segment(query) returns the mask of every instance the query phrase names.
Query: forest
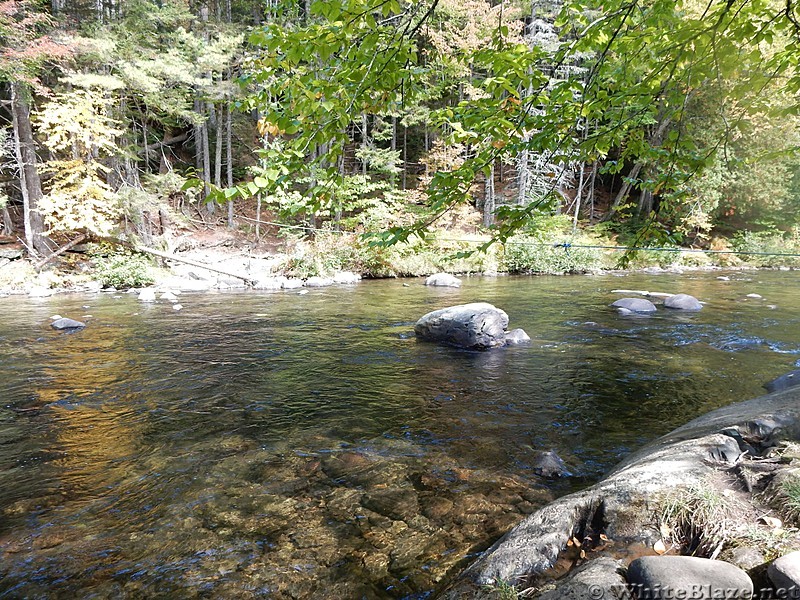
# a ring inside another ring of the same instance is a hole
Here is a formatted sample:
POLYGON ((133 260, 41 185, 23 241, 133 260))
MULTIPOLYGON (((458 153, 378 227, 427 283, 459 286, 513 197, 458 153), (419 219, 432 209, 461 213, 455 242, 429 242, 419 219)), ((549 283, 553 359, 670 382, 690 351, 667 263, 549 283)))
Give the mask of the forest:
POLYGON ((252 243, 309 244, 315 259, 289 265, 303 275, 344 267, 369 275, 420 274, 426 267, 407 258, 427 253, 467 264, 473 254, 502 252, 505 271, 581 270, 594 256, 579 245, 685 248, 737 252, 800 252, 800 12, 792 0, 563 0, 429 0, 414 3, 395 0, 207 0, 7 0, 0 3, 0 153, 0 240, 19 241, 30 258, 41 261, 89 240, 101 256, 142 245, 171 251, 176 230, 230 231, 252 243), (575 244, 567 265, 532 264, 555 244, 575 244))

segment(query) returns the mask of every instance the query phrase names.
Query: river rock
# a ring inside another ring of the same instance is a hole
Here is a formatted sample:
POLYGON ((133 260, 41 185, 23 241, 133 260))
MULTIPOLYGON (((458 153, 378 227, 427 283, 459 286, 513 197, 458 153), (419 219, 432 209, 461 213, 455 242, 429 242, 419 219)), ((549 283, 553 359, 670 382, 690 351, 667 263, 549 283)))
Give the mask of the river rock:
POLYGON ((530 343, 531 339, 523 329, 518 328, 510 331, 506 333, 505 337, 505 341, 506 345, 518 345, 530 343))
POLYGON ((9 261, 14 260, 21 258, 23 253, 22 248, 16 247, 0 247, 0 258, 5 259, 9 261))
POLYGON ((438 273, 430 276, 426 279, 425 285, 429 286, 450 287, 461 287, 461 280, 453 275, 446 273, 438 273))
POLYGON ((600 599, 611 600, 621 599, 630 597, 627 591, 625 579, 622 574, 623 566, 621 562, 608 557, 600 557, 581 566, 556 582, 555 589, 550 590, 538 596, 536 600, 596 600, 600 599))
POLYGON ((361 278, 360 274, 345 271, 337 273, 333 276, 333 281, 338 284, 352 285, 360 282, 361 278))
POLYGON ((266 277, 261 279, 256 280, 253 284, 253 288, 257 290, 278 290, 283 289, 286 278, 280 277, 266 277))
POLYGON ((795 369, 765 384, 764 387, 769 392, 774 392, 781 391, 793 386, 800 385, 800 369, 795 369))
POLYGON ((666 308, 690 311, 700 311, 704 306, 694 297, 690 295, 681 293, 669 296, 664 301, 664 305, 666 308))
POLYGON ((441 342, 464 348, 486 349, 506 345, 506 328, 508 324, 508 314, 488 303, 471 303, 446 308, 430 312, 419 319, 415 326, 415 334, 423 340, 441 342))
POLYGON ((796 551, 785 555, 777 559, 768 567, 767 572, 769 578, 777 590, 786 594, 777 596, 783 598, 800 598, 800 551, 796 551))
POLYGON ((750 571, 764 564, 766 560, 764 556, 760 550, 751 546, 737 546, 731 550, 728 557, 725 557, 727 561, 745 571, 750 571))
POLYGON ((59 318, 50 323, 51 327, 57 330, 75 330, 84 328, 86 324, 82 322, 68 318, 59 318))
POLYGON ((533 470, 538 475, 549 478, 556 478, 569 476, 571 475, 564 462, 554 450, 541 453, 533 462, 533 470))
POLYGON ((171 302, 177 302, 178 298, 174 293, 170 291, 166 291, 159 297, 163 300, 165 300, 171 302))
POLYGON ((761 299, 764 297, 759 294, 755 293, 751 293, 746 295, 747 298, 756 299, 761 299))
POLYGON ((304 286, 312 288, 327 287, 334 284, 334 280, 330 278, 314 276, 315 277, 310 277, 306 280, 304 286))
POLYGON ((637 313, 644 313, 644 314, 656 312, 657 310, 656 306, 651 302, 643 298, 622 298, 611 304, 612 307, 624 309, 637 313))
POLYGON ((154 289, 150 288, 145 288, 140 291, 138 295, 138 300, 142 302, 148 302, 148 303, 156 301, 156 293, 154 289))
POLYGON ((689 556, 645 556, 635 560, 628 566, 628 581, 639 598, 672 599, 681 597, 701 600, 719 598, 751 599, 753 592, 753 582, 745 572, 731 564, 721 561, 689 556))
POLYGON ((286 278, 282 283, 282 288, 288 290, 301 288, 304 286, 304 282, 298 278, 286 278))

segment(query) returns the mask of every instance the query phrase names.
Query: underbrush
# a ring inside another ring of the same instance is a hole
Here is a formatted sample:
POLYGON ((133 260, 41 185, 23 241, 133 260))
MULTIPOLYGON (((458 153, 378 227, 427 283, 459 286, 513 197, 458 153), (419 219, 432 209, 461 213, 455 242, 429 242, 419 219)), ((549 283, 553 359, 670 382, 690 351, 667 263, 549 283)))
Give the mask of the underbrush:
POLYGON ((740 259, 753 266, 760 267, 770 267, 789 266, 800 267, 800 228, 794 228, 791 232, 785 233, 773 231, 757 232, 741 232, 732 237, 731 244, 734 250, 740 252, 751 253, 739 255, 740 259))
POLYGON ((145 287, 154 283, 155 279, 152 270, 152 265, 149 259, 142 255, 128 252, 115 252, 103 255, 102 250, 96 250, 93 259, 95 266, 95 279, 101 283, 103 287, 113 287, 119 289, 145 287))

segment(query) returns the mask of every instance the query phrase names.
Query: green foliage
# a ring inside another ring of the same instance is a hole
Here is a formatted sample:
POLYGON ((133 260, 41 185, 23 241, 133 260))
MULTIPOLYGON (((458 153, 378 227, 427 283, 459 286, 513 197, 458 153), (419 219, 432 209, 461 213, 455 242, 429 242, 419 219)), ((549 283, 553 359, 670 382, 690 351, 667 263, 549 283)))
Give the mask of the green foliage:
POLYGON ((800 268, 800 227, 795 227, 792 231, 787 233, 772 231, 753 232, 749 231, 738 232, 732 239, 731 244, 733 249, 739 252, 752 253, 743 255, 740 258, 749 264, 761 267, 795 266, 800 268))
POLYGON ((146 256, 127 252, 119 252, 106 255, 98 255, 94 258, 95 266, 95 275, 104 287, 113 287, 119 289, 144 287, 154 283, 154 278, 152 272, 152 265, 146 256))

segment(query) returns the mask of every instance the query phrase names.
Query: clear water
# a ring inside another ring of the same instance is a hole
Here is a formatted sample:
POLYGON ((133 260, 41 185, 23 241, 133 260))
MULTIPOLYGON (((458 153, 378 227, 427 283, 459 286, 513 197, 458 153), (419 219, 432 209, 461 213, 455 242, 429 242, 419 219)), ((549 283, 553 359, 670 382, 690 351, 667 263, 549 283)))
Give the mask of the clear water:
POLYGON ((165 302, 143 306, 131 295, 62 296, 39 300, 14 297, 0 299, 0 597, 53 598, 397 598, 422 598, 510 527, 553 496, 590 484, 632 450, 707 410, 763 394, 763 383, 797 366, 800 359, 800 272, 741 272, 722 282, 717 274, 468 278, 461 289, 430 289, 417 280, 364 282, 356 287, 316 289, 308 292, 184 294, 180 313, 165 302), (412 325, 423 313, 449 305, 478 300, 495 303, 533 338, 532 346, 473 352, 416 342, 412 325), (695 314, 662 311, 651 317, 622 318, 609 308, 616 288, 691 293, 709 304, 695 314), (552 448, 563 457, 574 476, 553 482, 534 473, 535 454, 552 448), (55 313, 87 321, 87 329, 69 335, 49 329, 49 317, 55 313))

